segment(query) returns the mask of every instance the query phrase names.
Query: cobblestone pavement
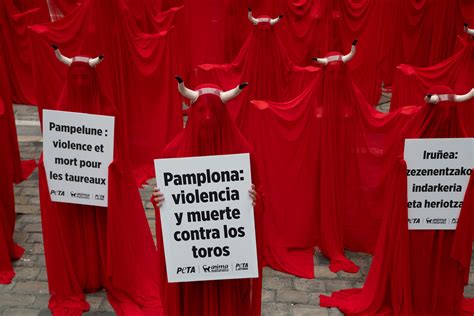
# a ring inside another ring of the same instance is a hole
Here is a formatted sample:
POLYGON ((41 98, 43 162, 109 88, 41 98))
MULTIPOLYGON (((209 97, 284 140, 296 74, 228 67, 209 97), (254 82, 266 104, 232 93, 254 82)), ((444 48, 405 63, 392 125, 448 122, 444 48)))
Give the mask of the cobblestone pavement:
MULTIPOLYGON (((0 285, 0 315, 7 316, 20 315, 24 316, 43 315, 50 315, 47 307, 49 298, 41 229, 38 190, 38 176, 36 170, 31 178, 15 187, 17 219, 15 238, 17 242, 25 248, 26 252, 23 258, 15 264, 16 276, 12 284, 4 286, 0 285)), ((348 257, 361 266, 361 271, 356 274, 339 273, 335 274, 329 271, 327 259, 316 253, 315 270, 316 279, 311 280, 303 279, 265 268, 263 282, 263 315, 280 316, 324 316, 343 315, 336 309, 327 309, 319 307, 319 293, 330 293, 336 290, 362 286, 370 265, 370 256, 356 253, 348 253, 348 257)), ((36 108, 28 106, 15 106, 15 111, 22 158, 27 159, 38 159, 42 148, 40 130, 36 108)), ((91 306, 91 311, 85 315, 114 315, 103 291, 86 297, 91 306)), ((150 195, 151 187, 147 187, 141 192, 150 226, 154 234, 154 214, 151 203, 147 201, 150 195)), ((474 276, 471 272, 471 283, 466 287, 465 294, 469 297, 474 297, 474 276)), ((389 99, 384 96, 378 109, 387 110, 389 99)))

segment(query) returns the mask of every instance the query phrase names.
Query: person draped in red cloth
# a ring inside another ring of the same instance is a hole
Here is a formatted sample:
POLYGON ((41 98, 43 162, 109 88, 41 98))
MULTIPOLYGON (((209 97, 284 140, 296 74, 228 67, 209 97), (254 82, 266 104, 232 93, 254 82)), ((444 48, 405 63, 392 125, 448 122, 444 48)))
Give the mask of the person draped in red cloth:
MULTIPOLYGON (((159 206, 163 200, 163 196, 157 187, 154 192, 152 198, 156 211, 156 224, 158 251, 160 258, 160 264, 158 268, 165 315, 170 316, 234 316, 243 315, 256 316, 261 314, 261 285, 262 279, 261 234, 261 221, 263 207, 262 198, 256 199, 257 193, 260 189, 260 184, 251 148, 241 134, 229 114, 225 103, 238 95, 246 85, 245 83, 229 91, 224 91, 218 86, 209 84, 198 86, 196 91, 186 88, 181 78, 177 77, 179 83, 178 87, 183 96, 191 100, 192 104, 189 113, 189 118, 185 129, 165 147, 161 158, 171 158, 246 153, 250 153, 253 186, 249 191, 254 203, 258 261, 259 265, 259 277, 254 279, 227 280, 173 283, 167 282, 159 206)), ((264 195, 259 192, 259 197, 264 195)))
POLYGON ((53 46, 58 59, 69 66, 68 76, 58 106, 55 110, 115 116, 114 159, 109 167, 108 180, 108 207, 99 207, 66 203, 52 202, 50 198, 44 164, 41 156, 39 168, 40 201, 47 273, 50 295, 49 307, 54 315, 80 315, 90 308, 85 299, 85 293, 91 293, 105 288, 110 303, 118 315, 163 315, 156 271, 157 258, 155 245, 145 215, 138 190, 126 152, 127 148, 122 113, 118 112, 108 98, 103 94, 95 68, 98 63, 102 61, 102 56, 94 58, 82 57, 69 58, 62 55, 57 47, 53 46))
POLYGON ((324 255, 330 259, 329 269, 333 272, 344 271, 351 273, 357 272, 360 268, 344 255, 344 249, 373 253, 382 216, 376 204, 384 175, 387 171, 385 144, 393 141, 401 128, 415 109, 405 109, 392 114, 380 113, 371 107, 353 81, 347 65, 356 53, 356 41, 354 41, 350 52, 346 54, 332 52, 321 58, 313 59, 323 66, 308 87, 294 99, 281 103, 257 100, 251 101, 259 110, 257 130, 249 140, 258 150, 266 196, 265 231, 265 260, 272 268, 306 278, 314 278, 314 247, 318 246, 324 255))
POLYGON ((385 213, 376 250, 368 276, 362 289, 349 289, 336 292, 329 296, 320 296, 321 306, 338 308, 347 315, 440 316, 473 315, 473 300, 463 299, 464 286, 468 281, 474 231, 474 180, 472 176, 465 195, 456 231, 444 230, 408 230, 407 191, 406 164, 402 157, 404 140, 408 138, 458 138, 467 137, 460 121, 457 102, 464 102, 474 97, 474 89, 465 95, 455 95, 452 89, 445 86, 435 86, 428 93, 425 99, 426 103, 401 132, 401 136, 394 147, 394 154, 399 157, 393 165, 393 171, 387 182, 385 201, 380 205, 385 213))
POLYGON ((252 30, 236 57, 230 64, 203 64, 198 66, 195 71, 195 83, 216 82, 225 89, 233 88, 234 82, 248 82, 252 84, 243 92, 241 96, 229 102, 228 109, 245 138, 249 140, 248 136, 255 133, 256 127, 255 114, 256 110, 249 102, 254 99, 268 100, 280 102, 294 98, 303 91, 320 68, 314 66, 300 67, 294 64, 288 56, 285 45, 280 39, 278 26, 282 16, 273 18, 263 15, 254 18, 250 8, 247 16, 252 26, 252 30))
POLYGON ((7 75, 8 71, 5 63, 4 54, 0 42, 0 193, 0 230, 0 284, 9 284, 15 275, 11 261, 19 259, 25 250, 14 242, 13 237, 16 216, 15 211, 15 206, 13 184, 18 183, 26 179, 33 171, 36 167, 35 160, 21 161, 16 130, 11 94, 11 89, 7 75))

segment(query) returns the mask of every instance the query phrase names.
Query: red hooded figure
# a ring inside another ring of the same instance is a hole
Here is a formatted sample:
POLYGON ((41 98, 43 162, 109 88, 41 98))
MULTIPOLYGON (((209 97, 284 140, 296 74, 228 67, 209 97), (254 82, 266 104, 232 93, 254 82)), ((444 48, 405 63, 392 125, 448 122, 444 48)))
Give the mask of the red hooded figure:
POLYGON ((387 171, 385 145, 392 141, 406 121, 412 108, 392 114, 379 113, 370 106, 352 80, 346 63, 356 54, 356 40, 348 54, 330 53, 323 58, 315 58, 323 67, 307 89, 294 99, 283 103, 263 101, 252 101, 261 110, 258 118, 259 130, 249 140, 258 150, 259 165, 266 191, 265 234, 265 261, 275 269, 307 278, 314 278, 313 259, 314 248, 317 244, 321 250, 331 261, 329 267, 331 271, 357 272, 359 268, 344 256, 344 248, 356 251, 373 252, 381 220, 376 203, 384 176, 387 171))
POLYGON ((459 138, 466 137, 458 116, 458 104, 454 102, 464 102, 473 97, 474 93, 458 96, 454 94, 453 90, 444 86, 436 86, 431 89, 425 100, 428 101, 401 131, 401 135, 394 148, 398 158, 387 181, 385 200, 381 206, 384 216, 375 253, 370 270, 363 288, 344 290, 333 293, 331 297, 321 296, 321 306, 337 307, 346 315, 443 316, 473 315, 473 300, 463 299, 464 286, 468 280, 471 260, 474 218, 474 181, 472 176, 464 198, 464 202, 456 230, 408 230, 407 190, 406 163, 400 156, 403 152, 404 140, 408 138, 459 138))
MULTIPOLYGON (((267 16, 253 17, 252 11, 248 11, 248 18, 252 25, 252 30, 236 58, 231 63, 218 65, 208 64, 199 65, 195 71, 197 83, 210 82, 217 82, 225 89, 233 88, 234 82, 250 82, 249 88, 242 92, 242 96, 229 102, 228 109, 242 133, 247 140, 258 129, 256 115, 257 110, 248 102, 254 99, 268 100, 280 102, 291 99, 300 94, 315 76, 319 69, 313 66, 303 67, 296 66, 287 55, 286 49, 278 35, 279 29, 277 29, 282 16, 274 18, 267 16)), ((253 150, 259 150, 255 146, 253 150)))
POLYGON ((162 315, 162 311, 155 267, 157 263, 156 250, 143 208, 136 183, 130 169, 122 121, 123 117, 103 93, 94 67, 101 61, 103 57, 91 58, 83 57, 67 58, 55 47, 56 56, 69 66, 67 79, 57 110, 102 115, 115 116, 114 158, 109 168, 108 191, 109 196, 108 207, 99 207, 66 203, 52 202, 50 198, 43 160, 40 160, 39 175, 41 214, 49 288, 51 295, 49 307, 54 315, 80 315, 90 308, 85 299, 85 293, 97 292, 102 288, 106 289, 109 301, 118 315, 162 315))
POLYGON ((9 284, 15 274, 11 262, 20 258, 24 251, 21 247, 14 243, 13 238, 16 217, 13 184, 21 182, 29 176, 36 166, 35 160, 21 162, 17 136, 10 89, 6 66, 4 61, 3 52, 0 46, 0 193, 0 234, 0 284, 9 284))
MULTIPOLYGON (((156 223, 158 251, 160 259, 159 270, 165 316, 218 316, 261 315, 261 305, 262 259, 260 254, 262 203, 262 199, 258 198, 255 207, 255 219, 259 268, 259 278, 251 279, 208 281, 181 283, 168 283, 167 280, 162 235, 159 208, 156 206, 156 223)), ((250 153, 252 174, 252 180, 259 191, 260 185, 251 148, 241 134, 228 113, 225 103, 239 94, 245 84, 225 92, 220 87, 212 85, 202 85, 195 91, 186 88, 181 79, 177 78, 179 82, 179 91, 193 102, 189 112, 189 117, 186 127, 165 147, 162 157, 169 158, 250 153)))

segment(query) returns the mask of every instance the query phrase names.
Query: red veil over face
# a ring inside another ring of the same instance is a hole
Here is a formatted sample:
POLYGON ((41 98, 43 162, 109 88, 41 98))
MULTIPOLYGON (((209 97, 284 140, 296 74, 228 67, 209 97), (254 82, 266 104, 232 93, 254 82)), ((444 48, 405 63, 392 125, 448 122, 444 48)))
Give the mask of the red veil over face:
MULTIPOLYGON (((456 231, 430 230, 424 231, 416 230, 408 231, 406 164, 400 157, 403 151, 403 143, 406 138, 457 138, 466 136, 461 126, 458 115, 458 104, 449 101, 436 104, 425 104, 403 129, 394 151, 399 154, 387 183, 385 198, 382 209, 384 216, 372 265, 363 288, 337 291, 331 297, 321 296, 321 306, 337 307, 347 315, 379 315, 410 316, 428 315, 432 316, 451 315, 473 315, 472 302, 463 299, 464 286, 468 279, 472 249, 474 200, 474 184, 472 176, 466 193, 457 229, 456 231)), ((452 90, 444 86, 431 88, 429 94, 453 94, 452 90)))
POLYGON ((76 315, 88 310, 90 306, 86 303, 84 293, 94 292, 106 287, 108 299, 118 315, 161 315, 162 311, 155 268, 157 263, 156 250, 143 208, 136 183, 126 156, 127 145, 120 112, 117 112, 108 98, 104 96, 97 78, 96 70, 84 62, 76 61, 71 64, 67 76, 67 80, 58 106, 51 109, 103 115, 115 115, 116 119, 115 130, 114 159, 109 168, 109 199, 107 208, 65 203, 52 202, 50 198, 44 165, 41 158, 39 178, 41 211, 48 282, 51 295, 49 306, 54 315, 76 315))
POLYGON ((259 131, 249 140, 259 151, 259 159, 267 196, 265 219, 265 253, 267 261, 273 268, 308 278, 313 277, 313 249, 316 245, 331 259, 330 270, 335 271, 343 270, 355 273, 359 268, 344 257, 344 246, 355 251, 373 252, 382 214, 377 210, 383 178, 388 169, 385 145, 391 143, 414 109, 410 108, 393 114, 383 114, 375 111, 366 101, 350 77, 347 67, 339 53, 331 53, 326 56, 333 61, 328 63, 304 92, 293 100, 283 103, 263 101, 252 101, 261 110, 259 118, 259 131))
MULTIPOLYGON (((255 121, 256 109, 250 105, 249 101, 255 99, 261 99, 281 102, 295 97, 307 86, 318 70, 316 67, 297 67, 289 58, 285 48, 278 36, 278 23, 272 26, 269 21, 262 21, 255 25, 236 58, 231 63, 222 65, 204 64, 197 67, 195 79, 197 83, 212 82, 217 82, 225 89, 233 88, 234 82, 250 82, 248 88, 243 91, 240 97, 230 101, 228 105, 229 112, 236 120, 237 125, 245 137, 255 132, 255 125, 259 123, 255 121)), ((259 18, 270 19, 267 15, 259 18)))
MULTIPOLYGON (((180 283, 167 283, 159 208, 156 209, 157 235, 158 252, 160 259, 159 269, 160 281, 164 304, 164 311, 167 316, 184 316, 188 315, 205 316, 217 316, 260 315, 261 307, 262 258, 261 253, 261 219, 263 208, 262 199, 258 199, 255 208, 255 218, 257 238, 257 249, 259 265, 259 278, 255 279, 212 281, 180 283)), ((254 158, 250 147, 241 134, 230 116, 225 105, 217 95, 211 94, 202 94, 190 108, 188 122, 184 130, 173 140, 166 147, 163 152, 163 158, 168 158, 247 153, 251 154, 252 179, 260 196, 262 195, 257 171, 253 162, 254 158)), ((221 90, 218 86, 205 85, 197 88, 211 88, 221 90)))

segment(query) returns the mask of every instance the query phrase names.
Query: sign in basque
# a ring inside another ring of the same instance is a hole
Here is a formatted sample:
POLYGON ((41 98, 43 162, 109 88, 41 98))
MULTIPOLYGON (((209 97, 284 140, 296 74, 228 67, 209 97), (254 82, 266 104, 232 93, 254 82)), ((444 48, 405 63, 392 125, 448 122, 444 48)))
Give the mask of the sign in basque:
POLYGON ((107 207, 108 203, 108 168, 113 159, 114 133, 114 117, 61 111, 43 110, 43 158, 50 195, 52 201, 88 205, 107 207))
POLYGON ((249 154, 227 155, 155 160, 157 184, 165 199, 160 209, 160 213, 168 282, 181 282, 230 279, 257 278, 258 274, 254 213, 252 202, 248 192, 251 187, 251 175, 249 154))
POLYGON ((456 229, 458 219, 471 173, 471 170, 474 166, 474 138, 458 138, 454 139, 406 139, 404 158, 407 164, 408 213, 408 224, 410 230, 452 230, 456 229))

